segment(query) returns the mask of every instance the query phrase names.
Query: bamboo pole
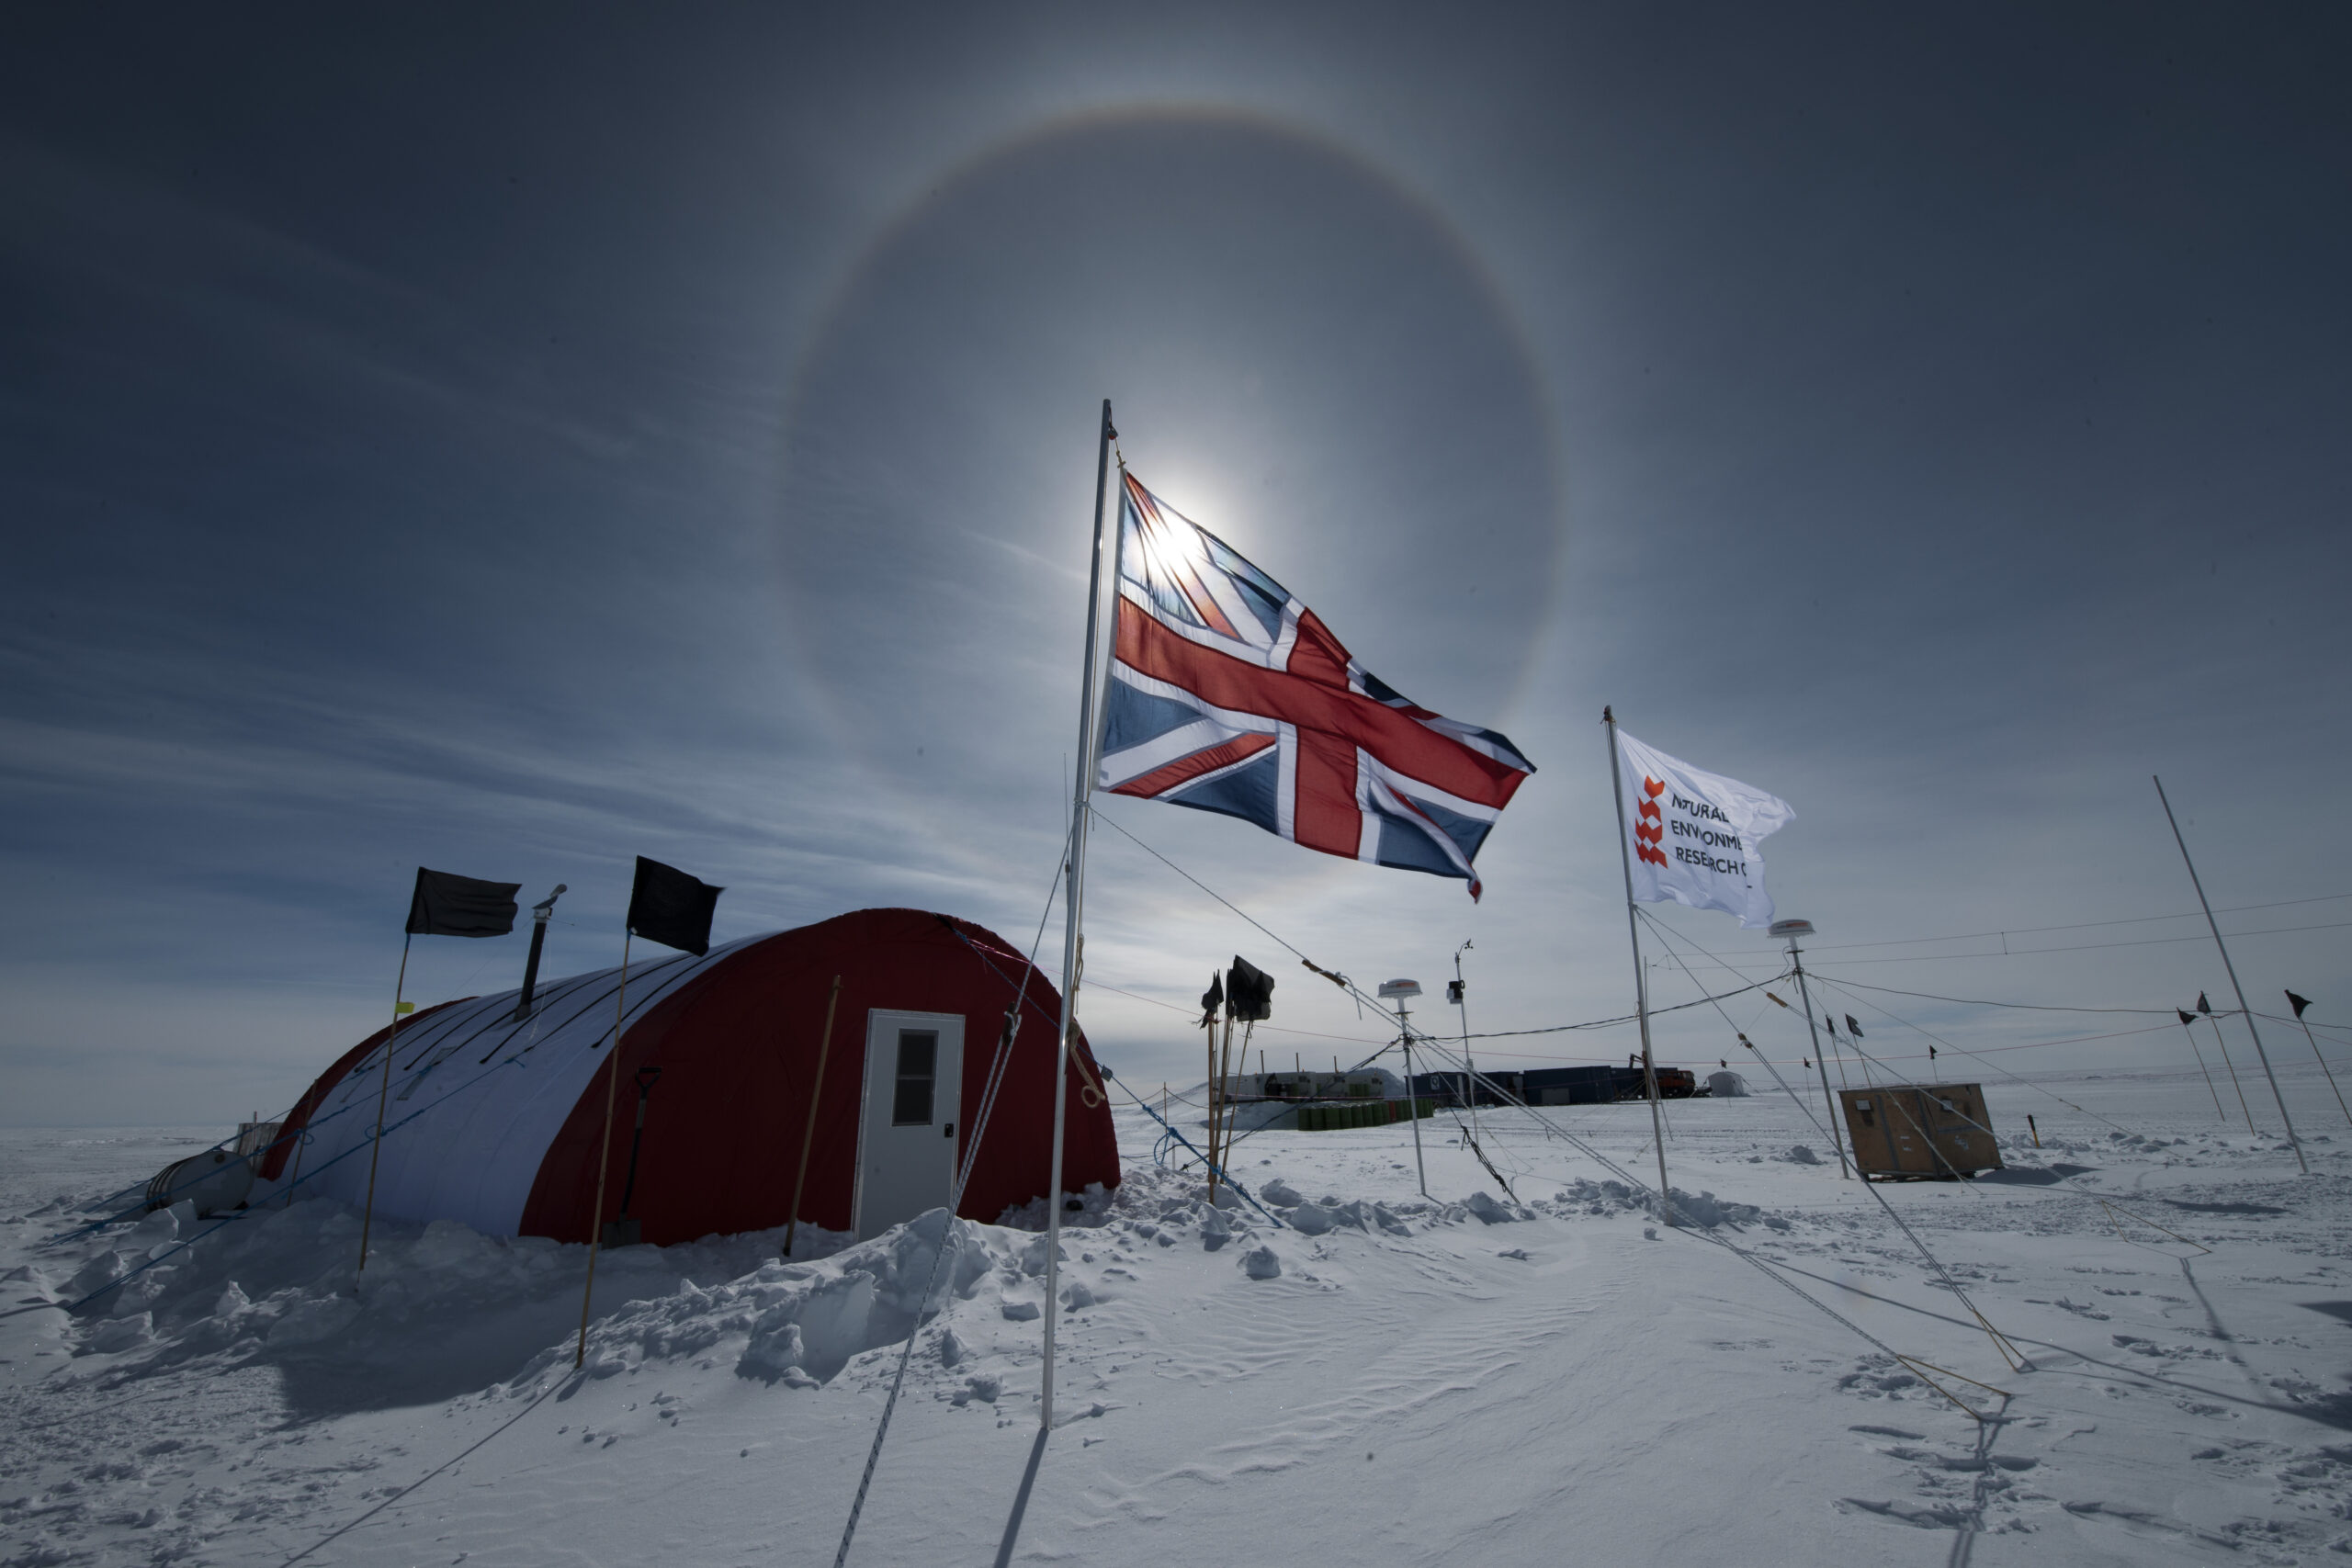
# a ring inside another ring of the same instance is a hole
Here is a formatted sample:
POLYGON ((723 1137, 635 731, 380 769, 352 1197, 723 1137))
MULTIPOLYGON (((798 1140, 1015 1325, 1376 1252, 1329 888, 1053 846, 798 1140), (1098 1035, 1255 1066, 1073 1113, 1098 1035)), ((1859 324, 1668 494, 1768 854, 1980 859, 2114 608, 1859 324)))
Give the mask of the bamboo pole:
POLYGON ((2346 1106, 2342 1092, 2317 1045, 2315 1038, 2303 1014, 2309 1001, 2290 991, 2288 995, 2298 1023, 2303 1028, 2312 1049, 2339 1102, 2339 1107, 2346 1116, 2348 1123, 2352 1123, 2352 1106, 2346 1106))
POLYGON ((606 1186, 617 1070, 626 1012, 625 995, 632 932, 625 931, 624 959, 616 989, 616 1018, 610 1052, 604 1066, 607 1087, 595 1199, 590 1218, 589 1253, 574 1369, 584 1364, 585 1337, 589 1322, 596 1263, 601 1242, 603 1202, 606 1186))
POLYGON ((2285 1101, 2283 1092, 2270 1066, 2252 1011, 2232 961, 2182 834, 2158 777, 2152 775, 2169 824, 2173 830, 2208 921, 2254 1043, 2259 1062, 2274 1093, 2288 1138, 2297 1156, 2300 1170, 2306 1177, 2312 1173, 2285 1101))
POLYGON ((819 1111, 822 1086, 838 998, 842 984, 842 976, 835 975, 831 987, 814 1081, 810 1093, 808 1111, 781 1258, 786 1261, 790 1258, 805 1187, 805 1180, 819 1111))
POLYGON ((2243 1091, 2242 1083, 2235 1072, 2233 1061, 2227 1050, 2225 1042, 2219 1028, 2218 1019, 2209 1012, 2205 1015, 2208 1022, 2214 1029, 2217 1043, 2231 1077, 2251 1134, 2256 1133, 2249 1108, 2243 1091))
MULTIPOLYGON (((372 1223, 372 1210, 389 1091, 390 1076, 398 1027, 406 1009, 403 1001, 405 968, 413 942, 413 933, 404 934, 402 956, 396 983, 396 997, 391 1023, 387 1032, 384 1047, 384 1060, 379 1090, 379 1114, 370 1150, 369 1179, 363 1215, 363 1233, 356 1274, 363 1273, 368 1259, 372 1223)), ((355 1277, 355 1295, 359 1287, 355 1277)))
POLYGON ((2204 1063, 2193 1034, 2193 1016, 2183 1010, 2175 1009, 2196 1059, 2207 1082, 2216 1108, 2217 1117, 2226 1123, 2226 1112, 2218 1097, 2218 1090, 2211 1077, 2210 1069, 2204 1063))

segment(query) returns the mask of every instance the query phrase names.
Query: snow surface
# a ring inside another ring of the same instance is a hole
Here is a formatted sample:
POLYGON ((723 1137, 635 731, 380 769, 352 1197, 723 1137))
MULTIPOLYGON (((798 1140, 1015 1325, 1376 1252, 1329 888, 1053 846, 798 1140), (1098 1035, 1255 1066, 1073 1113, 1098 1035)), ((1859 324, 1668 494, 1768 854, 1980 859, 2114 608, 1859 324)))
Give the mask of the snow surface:
MULTIPOLYGON (((1012 1560, 1164 1564, 1175 1555, 1260 1563, 1312 1552, 1363 1563, 2325 1562, 2352 1549, 2352 1135, 2314 1075, 2289 1077, 2315 1171, 2302 1179, 2282 1141, 2220 1122, 2195 1076, 2109 1074, 2049 1081, 2080 1112, 2018 1085, 1988 1086, 2009 1171, 1977 1181, 1877 1188, 2032 1365, 2013 1371, 1869 1192, 1841 1179, 1826 1137, 1779 1092, 1670 1103, 1668 1163, 1687 1212, 1836 1312, 1821 1311, 1722 1247, 1661 1224, 1622 1181, 1520 1113, 1480 1112, 1479 1143, 1517 1190, 1504 1192, 1443 1116, 1419 1123, 1433 1203, 1417 1192, 1413 1125, 1244 1137, 1235 1171, 1286 1224, 1202 1203, 1198 1177, 1153 1166, 1154 1124, 1122 1116, 1127 1182, 1069 1218, 1057 1430, 1042 1454, 1012 1560), (1981 1427, 1859 1335, 2009 1393, 1981 1427)), ((358 1217, 331 1199, 305 1200, 222 1226, 168 1213, 60 1242, 124 1190, 218 1134, 209 1129, 0 1131, 0 1564, 829 1562, 946 1223, 937 1213, 862 1244, 807 1234, 787 1264, 768 1235, 605 1254, 584 1373, 571 1371, 584 1249, 382 1222, 359 1295, 352 1294, 358 1217), (76 1314, 62 1305, 159 1255, 164 1259, 76 1314)), ((958 1223, 851 1556, 865 1563, 992 1561, 1034 1451, 1044 1247, 1036 1204, 1006 1226, 958 1223)), ((1636 1177, 1655 1173, 1645 1106, 1547 1110, 1636 1177)))

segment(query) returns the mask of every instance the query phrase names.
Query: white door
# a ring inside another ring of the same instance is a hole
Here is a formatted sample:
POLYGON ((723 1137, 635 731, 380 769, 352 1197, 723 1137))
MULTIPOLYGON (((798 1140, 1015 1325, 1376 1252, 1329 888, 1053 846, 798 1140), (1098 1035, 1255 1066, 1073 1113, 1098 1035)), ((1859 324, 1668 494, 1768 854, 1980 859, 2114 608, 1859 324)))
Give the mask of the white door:
POLYGON ((963 1016, 875 1010, 870 1012, 862 1105, 854 1218, 855 1235, 864 1239, 949 1201, 959 1145, 960 1074, 964 1021, 963 1016))

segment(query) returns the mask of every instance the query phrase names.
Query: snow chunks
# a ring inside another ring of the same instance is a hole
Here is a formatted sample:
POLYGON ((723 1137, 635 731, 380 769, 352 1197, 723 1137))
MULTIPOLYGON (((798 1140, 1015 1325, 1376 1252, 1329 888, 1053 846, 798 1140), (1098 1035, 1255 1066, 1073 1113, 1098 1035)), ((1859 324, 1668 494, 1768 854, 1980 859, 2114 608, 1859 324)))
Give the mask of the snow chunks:
MULTIPOLYGON (((1018 1266, 1010 1237, 938 1209, 817 1262, 768 1261, 741 1278, 706 1288, 684 1280, 666 1298, 631 1303, 591 1328, 591 1358, 630 1366, 695 1359, 741 1335, 734 1369, 740 1376, 798 1387, 827 1382, 859 1354, 899 1342, 956 1299, 971 1297, 993 1269, 1018 1266)), ((570 1359, 552 1349, 536 1361, 527 1376, 570 1359)))
POLYGON ((1301 1202, 1289 1209, 1283 1216, 1290 1227, 1306 1235, 1324 1235, 1343 1227, 1365 1232, 1374 1228, 1393 1235, 1409 1235, 1411 1228, 1384 1204, 1359 1200, 1345 1203, 1322 1204, 1301 1202))

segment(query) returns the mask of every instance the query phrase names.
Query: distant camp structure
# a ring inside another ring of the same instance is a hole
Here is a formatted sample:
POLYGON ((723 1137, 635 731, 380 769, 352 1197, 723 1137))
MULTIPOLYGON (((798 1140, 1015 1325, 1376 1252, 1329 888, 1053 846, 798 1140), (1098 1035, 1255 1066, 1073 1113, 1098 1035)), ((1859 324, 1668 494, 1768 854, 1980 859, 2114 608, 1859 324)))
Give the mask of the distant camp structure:
MULTIPOLYGON (((802 1224, 867 1236, 945 1202, 1026 963, 1011 944, 977 924, 926 911, 886 908, 631 965, 618 1063, 620 1112, 613 1118, 605 1239, 667 1244, 786 1225, 808 1136, 802 1224)), ((485 1235, 590 1239, 605 1108, 601 1068, 615 1032, 615 970, 541 984, 518 1020, 519 990, 444 1004, 403 1018, 396 1036, 375 1208, 406 1221, 457 1220, 485 1235)), ((959 1212, 985 1223, 1046 1194, 1053 1125, 1052 1079, 1061 998, 1041 975, 1030 975, 1017 1038, 959 1212)), ((258 1159, 231 1157, 256 1173, 243 1202, 265 1203, 291 1184, 357 1205, 368 1174, 365 1145, 372 1128, 387 1032, 379 1031, 334 1063, 308 1089, 258 1159)), ((1068 1078, 1066 1188, 1119 1182, 1120 1162, 1099 1072, 1080 1035, 1068 1078)), ((201 1207, 236 1207, 216 1178, 201 1207)))
POLYGON ((1972 1178, 1983 1170, 2003 1168, 2003 1162, 1990 1126, 1981 1086, 1973 1083, 1899 1085, 1842 1089, 1839 1093, 1849 1145, 1863 1179, 1901 1178, 1953 1179, 1972 1178))

